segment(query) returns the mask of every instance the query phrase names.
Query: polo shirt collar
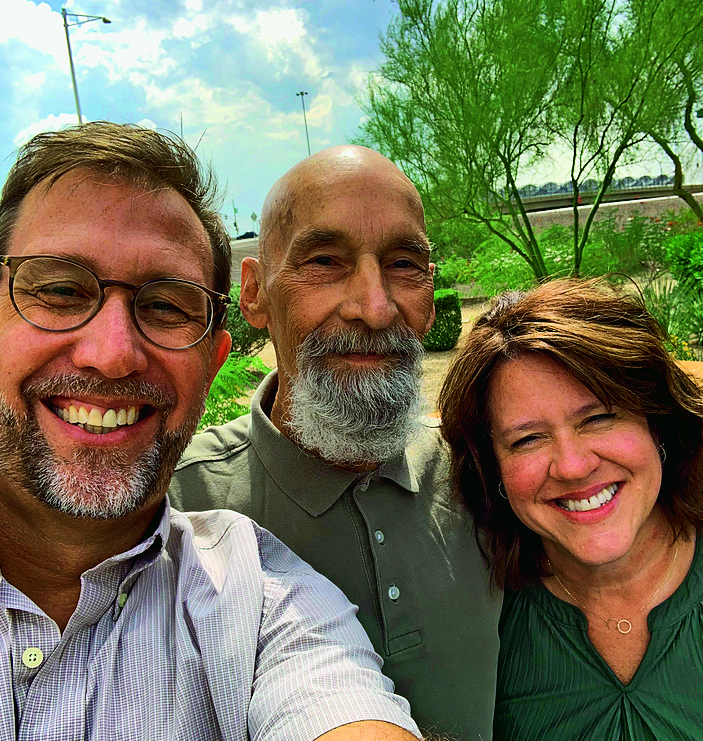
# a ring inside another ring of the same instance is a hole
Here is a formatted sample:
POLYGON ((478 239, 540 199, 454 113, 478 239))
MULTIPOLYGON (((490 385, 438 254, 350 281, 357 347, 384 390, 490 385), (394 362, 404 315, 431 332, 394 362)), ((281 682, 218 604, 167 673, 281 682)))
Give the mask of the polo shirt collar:
POLYGON ((370 480, 388 478, 412 494, 417 494, 419 490, 418 479, 405 451, 392 459, 384 462, 374 471, 361 473, 348 471, 328 463, 306 452, 279 431, 272 423, 264 410, 270 410, 278 387, 277 370, 273 370, 260 384, 251 401, 251 413, 249 435, 252 445, 267 471, 278 487, 310 515, 316 517, 327 511, 351 484, 363 479, 370 480))

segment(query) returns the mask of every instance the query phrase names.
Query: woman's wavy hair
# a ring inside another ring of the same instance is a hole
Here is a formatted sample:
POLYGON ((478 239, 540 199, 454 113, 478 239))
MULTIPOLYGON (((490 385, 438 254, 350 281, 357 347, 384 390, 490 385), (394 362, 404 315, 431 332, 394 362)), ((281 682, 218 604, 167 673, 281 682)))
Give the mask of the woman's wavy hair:
POLYGON ((559 364, 609 408, 615 407, 647 417, 653 435, 667 450, 659 502, 675 538, 703 525, 703 491, 691 474, 703 437, 703 393, 689 375, 678 366, 665 347, 666 334, 638 296, 615 288, 603 280, 564 279, 549 282, 527 293, 507 292, 495 299, 491 308, 479 317, 452 365, 443 386, 439 404, 443 436, 451 447, 451 474, 454 491, 473 514, 477 540, 490 566, 494 586, 518 589, 544 576, 541 539, 517 518, 507 500, 498 495, 499 472, 492 445, 487 404, 492 374, 501 363, 529 354, 538 354, 559 364))

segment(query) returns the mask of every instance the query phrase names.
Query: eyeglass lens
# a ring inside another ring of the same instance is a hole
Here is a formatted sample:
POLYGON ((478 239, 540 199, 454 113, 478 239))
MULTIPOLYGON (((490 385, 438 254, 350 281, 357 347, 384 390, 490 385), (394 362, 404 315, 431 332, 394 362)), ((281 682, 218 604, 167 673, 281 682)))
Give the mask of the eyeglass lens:
MULTIPOLYGON (((13 297, 17 310, 29 322, 41 328, 54 331, 69 330, 79 326, 93 316, 100 301, 100 285, 93 274, 80 266, 58 259, 38 257, 21 263, 14 276, 13 297)), ((197 286, 166 279, 146 284, 137 293, 134 303, 134 317, 141 332, 154 343, 166 348, 179 349, 197 343, 207 332, 211 322, 213 309, 209 296, 197 286)))

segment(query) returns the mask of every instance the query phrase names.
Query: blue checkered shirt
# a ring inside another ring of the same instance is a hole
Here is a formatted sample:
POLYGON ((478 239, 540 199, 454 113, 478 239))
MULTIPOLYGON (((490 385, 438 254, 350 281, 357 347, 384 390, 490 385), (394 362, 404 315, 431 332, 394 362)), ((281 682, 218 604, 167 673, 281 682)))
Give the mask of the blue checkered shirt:
POLYGON ((341 724, 372 718, 393 723, 418 734, 405 701, 392 693, 392 683, 380 674, 380 661, 356 619, 355 609, 336 587, 311 569, 273 536, 242 515, 228 511, 183 514, 165 507, 158 529, 130 551, 111 558, 84 573, 79 603, 63 633, 45 613, 5 580, 0 580, 0 738, 45 741, 225 740, 284 741, 311 740, 341 724))

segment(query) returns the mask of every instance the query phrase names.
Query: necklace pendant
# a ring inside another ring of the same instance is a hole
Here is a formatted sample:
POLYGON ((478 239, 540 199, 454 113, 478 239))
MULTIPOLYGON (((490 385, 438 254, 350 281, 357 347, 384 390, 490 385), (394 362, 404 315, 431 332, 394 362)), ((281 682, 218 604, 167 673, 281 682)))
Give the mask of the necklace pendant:
POLYGON ((632 629, 632 625, 630 621, 626 619, 622 619, 617 621, 617 630, 622 634, 626 634, 630 633, 632 629))
POLYGON ((612 618, 608 619, 605 619, 605 622, 609 630, 620 630, 619 625, 620 621, 616 619, 612 618))

